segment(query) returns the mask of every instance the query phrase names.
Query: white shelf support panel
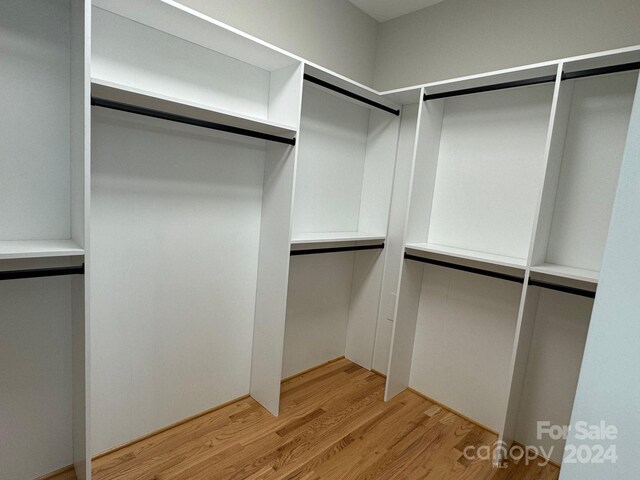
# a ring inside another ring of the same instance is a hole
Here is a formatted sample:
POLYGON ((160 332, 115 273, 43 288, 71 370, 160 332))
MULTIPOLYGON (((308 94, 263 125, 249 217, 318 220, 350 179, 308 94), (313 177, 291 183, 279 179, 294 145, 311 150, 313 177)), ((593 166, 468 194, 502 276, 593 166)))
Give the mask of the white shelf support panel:
POLYGON ((83 262, 88 251, 89 196, 90 0, 7 0, 0 3, 0 106, 5 114, 0 117, 0 264, 0 367, 2 438, 11 438, 0 447, 0 478, 43 478, 53 472, 73 466, 78 480, 90 479, 90 460, 88 412, 88 314, 84 297, 89 287, 83 262))
MULTIPOLYGON (((274 415, 279 415, 280 387, 282 376, 285 327, 290 260, 289 254, 292 229, 292 214, 295 176, 299 146, 287 147, 276 144, 269 144, 267 151, 264 175, 259 254, 250 382, 250 394, 274 415)), ((284 113, 297 118, 299 122, 302 105, 303 66, 300 65, 292 71, 291 81, 286 83, 286 97, 290 99, 289 105, 283 107, 284 113)))
POLYGON ((22 241, 0 241, 0 260, 54 257, 80 256, 84 255, 84 249, 78 243, 70 239, 68 240, 44 240, 22 241))
POLYGON ((385 236, 365 233, 361 232, 321 232, 319 233, 312 233, 298 234, 291 242, 291 256, 327 253, 383 249, 385 245, 385 236))
POLYGON ((286 126, 224 111, 217 111, 199 104, 148 92, 132 87, 127 87, 102 80, 94 79, 92 83, 92 105, 177 122, 266 140, 291 145, 295 145, 296 130, 286 126))

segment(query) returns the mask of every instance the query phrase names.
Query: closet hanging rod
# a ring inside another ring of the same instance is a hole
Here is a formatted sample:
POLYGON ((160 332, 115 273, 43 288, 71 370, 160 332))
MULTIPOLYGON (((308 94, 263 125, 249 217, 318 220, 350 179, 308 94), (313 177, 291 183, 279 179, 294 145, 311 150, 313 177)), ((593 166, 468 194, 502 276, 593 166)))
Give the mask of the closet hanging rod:
POLYGON ((305 73, 304 76, 304 80, 314 83, 323 87, 341 94, 392 114, 399 116, 401 111, 390 107, 340 87, 305 73))
POLYGON ((549 75, 533 78, 513 81, 489 85, 475 87, 439 93, 429 94, 424 93, 423 101, 452 97, 499 90, 542 84, 547 83, 552 83, 556 81, 556 75, 549 75))
POLYGON ((379 243, 381 244, 363 245, 350 246, 338 247, 333 247, 310 249, 290 250, 290 256, 309 255, 313 254, 330 253, 367 250, 380 249, 384 248, 384 243, 379 243))
POLYGON ((531 286, 535 286, 548 289, 585 297, 591 298, 595 298, 596 292, 579 288, 562 285, 529 278, 528 284, 531 286))
POLYGON ((289 145, 295 145, 296 139, 283 137, 219 123, 202 120, 170 113, 104 99, 92 96, 91 101, 91 105, 105 108, 156 118, 205 128, 222 131, 229 133, 241 135, 289 145))
POLYGON ((6 271, 0 271, 0 280, 10 280, 34 278, 59 276, 72 275, 84 275, 84 263, 80 266, 56 267, 35 269, 6 271))
POLYGON ((640 62, 631 62, 633 63, 628 63, 604 67, 583 70, 571 72, 563 72, 562 76, 562 80, 567 80, 614 73, 636 70, 640 69, 640 62))
POLYGON ((520 277, 503 273, 487 270, 469 266, 452 263, 434 259, 426 258, 406 253, 404 255, 405 259, 443 267, 486 276, 522 284, 524 283, 524 279, 520 277))

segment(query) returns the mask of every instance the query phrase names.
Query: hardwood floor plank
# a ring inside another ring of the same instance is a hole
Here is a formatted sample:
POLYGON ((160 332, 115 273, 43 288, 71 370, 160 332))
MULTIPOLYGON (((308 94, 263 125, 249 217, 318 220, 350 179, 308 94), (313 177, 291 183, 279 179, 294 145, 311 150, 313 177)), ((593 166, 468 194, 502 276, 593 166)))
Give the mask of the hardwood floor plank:
MULTIPOLYGON (((365 479, 390 480, 558 480, 559 468, 552 466, 526 465, 524 461, 508 463, 507 469, 494 469, 490 461, 464 458, 463 451, 468 447, 490 446, 496 439, 495 435, 421 396, 406 390, 387 403, 383 402, 384 378, 341 358, 289 379, 282 384, 281 415, 274 417, 252 399, 246 398, 93 460, 94 480, 322 480, 365 479)), ((73 480, 67 477, 54 480, 73 480)))

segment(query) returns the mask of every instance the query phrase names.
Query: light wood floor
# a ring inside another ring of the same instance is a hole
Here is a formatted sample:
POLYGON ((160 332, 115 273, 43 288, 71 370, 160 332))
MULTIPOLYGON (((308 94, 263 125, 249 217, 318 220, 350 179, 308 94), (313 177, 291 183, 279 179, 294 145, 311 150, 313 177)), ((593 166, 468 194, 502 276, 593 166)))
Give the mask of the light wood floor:
POLYGON ((466 461, 461 452, 469 445, 489 445, 496 440, 495 435, 407 390, 389 403, 383 402, 384 379, 346 360, 340 360, 284 382, 280 417, 273 417, 250 397, 93 461, 93 479, 99 480, 134 479, 138 480, 217 479, 316 479, 535 480, 557 480, 560 471, 554 466, 508 464, 506 469, 494 469, 488 461, 466 461))

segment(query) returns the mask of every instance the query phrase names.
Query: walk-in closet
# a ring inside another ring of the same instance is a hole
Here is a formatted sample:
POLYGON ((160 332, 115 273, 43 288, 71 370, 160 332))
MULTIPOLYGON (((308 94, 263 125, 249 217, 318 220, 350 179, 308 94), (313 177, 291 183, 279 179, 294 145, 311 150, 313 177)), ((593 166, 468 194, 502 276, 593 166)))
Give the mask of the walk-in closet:
MULTIPOLYGON (((315 1, 87 0, 1 0, 0 15, 0 480, 384 479, 575 480, 590 477, 593 461, 570 475, 566 452, 585 457, 572 429, 578 421, 603 422, 619 429, 619 451, 606 450, 602 478, 631 478, 607 468, 627 468, 637 414, 635 359, 600 350, 612 342, 636 341, 639 312, 618 282, 636 286, 628 271, 640 245, 635 208, 640 112, 640 35, 621 27, 614 41, 579 45, 549 22, 531 20, 542 8, 524 0, 315 1), (602 378, 618 378, 621 390, 600 391, 602 378), (541 425, 566 430, 567 436, 540 434, 541 425), (503 38, 518 19, 518 37, 503 38), (514 458, 511 447, 520 447, 527 457, 514 458), (466 455, 485 449, 489 457, 466 455), (613 315, 611 304, 628 313, 613 315)), ((598 34, 577 0, 545 8, 554 15, 575 12, 570 31, 584 40, 598 34)))

